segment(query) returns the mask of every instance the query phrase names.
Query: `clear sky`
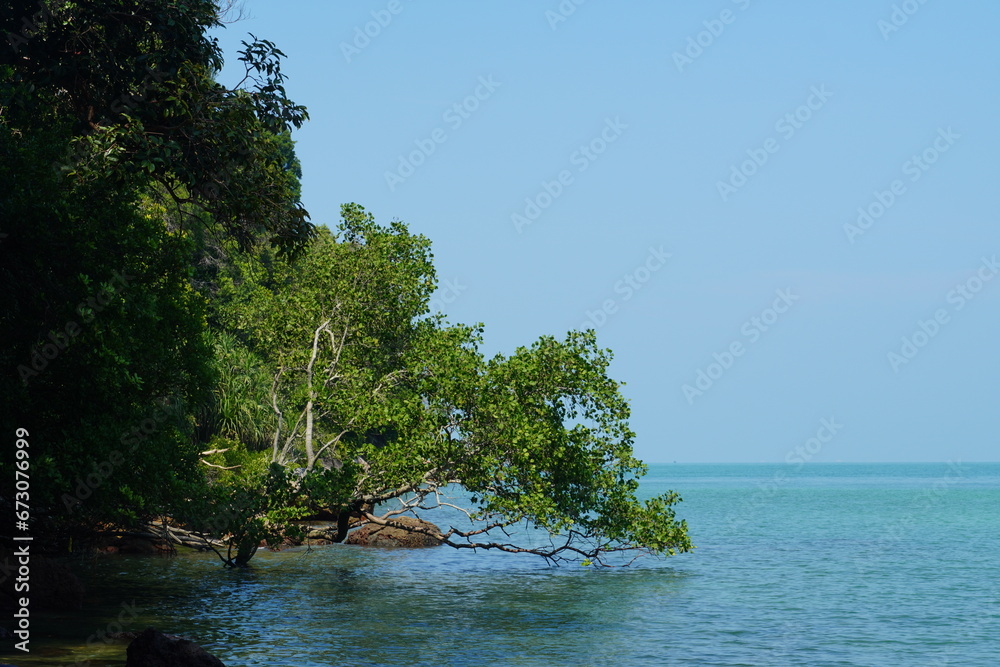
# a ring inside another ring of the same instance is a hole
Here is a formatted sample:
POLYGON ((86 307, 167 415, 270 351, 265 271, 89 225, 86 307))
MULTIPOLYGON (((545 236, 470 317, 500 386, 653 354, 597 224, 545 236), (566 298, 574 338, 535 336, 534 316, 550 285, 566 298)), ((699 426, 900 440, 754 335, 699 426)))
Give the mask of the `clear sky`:
POLYGON ((453 321, 486 324, 486 351, 508 353, 544 334, 561 335, 586 323, 616 355, 612 374, 627 383, 639 457, 649 462, 836 461, 997 461, 1000 386, 1000 227, 997 214, 1000 87, 1000 5, 992 0, 845 0, 834 3, 744 0, 618 3, 578 0, 538 2, 248 0, 249 18, 218 32, 228 61, 222 82, 236 82, 236 51, 248 32, 273 41, 286 53, 287 94, 310 110, 311 121, 294 135, 303 168, 303 199, 315 222, 336 226, 341 202, 359 202, 384 223, 397 218, 432 240, 442 288, 435 302, 453 321))

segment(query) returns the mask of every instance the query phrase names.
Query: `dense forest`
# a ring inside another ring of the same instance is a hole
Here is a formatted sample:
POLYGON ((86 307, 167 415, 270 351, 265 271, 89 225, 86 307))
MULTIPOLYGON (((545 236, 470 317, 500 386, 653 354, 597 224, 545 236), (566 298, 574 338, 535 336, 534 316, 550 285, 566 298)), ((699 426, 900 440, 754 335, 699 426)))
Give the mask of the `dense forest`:
POLYGON ((675 493, 640 501, 635 494, 646 467, 633 456, 628 402, 608 372, 611 357, 589 329, 546 338, 490 359, 481 350, 483 326, 456 324, 428 308, 436 283, 430 241, 398 221, 381 224, 359 204, 345 204, 340 221, 313 221, 301 203, 300 170, 290 133, 308 120, 307 110, 288 98, 279 46, 250 34, 238 56, 246 75, 231 87, 218 82, 223 56, 210 32, 224 20, 219 5, 208 0, 100 0, 33 2, 16 0, 4 9, 0 63, 0 415, 4 437, 0 502, 8 540, 17 500, 27 500, 36 547, 66 554, 163 517, 213 539, 224 564, 246 567, 261 544, 278 545, 301 529, 296 520, 319 515, 335 517, 338 542, 360 521, 426 531, 399 518, 408 515, 435 520, 434 508, 460 509, 461 520, 442 528, 441 541, 449 546, 535 553, 552 561, 619 562, 618 555, 670 554, 691 549, 685 523, 674 518, 675 493), (15 496, 15 468, 30 460, 30 498, 15 496))

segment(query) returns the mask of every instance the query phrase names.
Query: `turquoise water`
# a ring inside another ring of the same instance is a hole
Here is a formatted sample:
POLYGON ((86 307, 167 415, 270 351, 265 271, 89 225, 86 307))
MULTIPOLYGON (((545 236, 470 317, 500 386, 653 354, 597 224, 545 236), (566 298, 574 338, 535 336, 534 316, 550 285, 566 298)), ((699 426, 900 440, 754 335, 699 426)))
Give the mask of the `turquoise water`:
POLYGON ((140 629, 148 625, 194 637, 229 665, 607 665, 1000 665, 1000 464, 937 464, 653 465, 641 489, 650 495, 674 488, 685 498, 677 513, 688 521, 697 551, 660 561, 646 559, 626 570, 546 566, 535 558, 447 549, 382 551, 340 546, 257 555, 251 572, 227 571, 209 557, 187 556, 170 559, 103 558, 86 566, 92 592, 87 615, 47 615, 37 621, 36 650, 29 659, 6 653, 2 660, 19 665, 68 665, 88 657, 92 664, 122 664, 123 647, 85 638, 114 622, 122 603, 134 601, 139 610, 123 629, 140 629))

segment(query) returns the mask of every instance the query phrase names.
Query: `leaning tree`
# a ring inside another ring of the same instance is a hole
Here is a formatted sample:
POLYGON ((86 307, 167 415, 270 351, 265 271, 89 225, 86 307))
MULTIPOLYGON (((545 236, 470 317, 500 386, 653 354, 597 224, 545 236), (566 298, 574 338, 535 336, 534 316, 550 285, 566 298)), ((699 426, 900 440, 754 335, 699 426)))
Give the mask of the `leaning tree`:
POLYGON ((352 518, 414 532, 433 533, 427 525, 399 520, 445 507, 454 521, 436 537, 451 547, 534 553, 552 561, 575 560, 608 564, 614 554, 670 554, 691 549, 684 522, 676 520, 672 506, 681 499, 672 492, 640 502, 635 493, 646 467, 633 456, 628 403, 607 373, 611 354, 597 347, 594 331, 570 332, 562 341, 547 336, 509 355, 487 359, 479 350, 482 328, 448 324, 441 315, 427 312, 435 281, 429 242, 397 222, 382 228, 358 205, 345 205, 338 235, 324 231, 295 263, 261 253, 236 262, 220 294, 220 319, 229 333, 270 369, 269 387, 259 380, 253 393, 270 406, 271 442, 254 452, 240 447, 235 432, 210 447, 206 463, 221 471, 219 479, 245 486, 253 476, 277 500, 268 504, 262 491, 242 515, 228 505, 229 527, 243 545, 231 563, 246 564, 270 524, 272 534, 289 507, 332 510, 339 518, 337 540, 344 540, 352 518))

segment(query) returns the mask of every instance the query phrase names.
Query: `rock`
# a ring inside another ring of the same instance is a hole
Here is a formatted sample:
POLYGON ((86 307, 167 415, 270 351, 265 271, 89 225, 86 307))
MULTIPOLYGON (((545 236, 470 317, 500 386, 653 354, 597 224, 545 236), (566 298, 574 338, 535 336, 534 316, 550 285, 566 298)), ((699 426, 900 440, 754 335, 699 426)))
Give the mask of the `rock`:
POLYGON ((167 635, 149 627, 127 646, 127 658, 126 667, 226 667, 221 661, 190 640, 171 635, 167 635))
POLYGON ((312 529, 306 534, 306 538, 312 540, 330 540, 336 532, 335 528, 331 529, 312 529))
POLYGON ((346 539, 346 544, 377 547, 403 547, 410 548, 440 546, 440 529, 432 523, 412 517, 399 516, 390 519, 394 522, 409 526, 418 527, 433 531, 433 535, 405 529, 369 523, 351 532, 346 539))

